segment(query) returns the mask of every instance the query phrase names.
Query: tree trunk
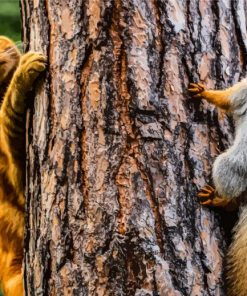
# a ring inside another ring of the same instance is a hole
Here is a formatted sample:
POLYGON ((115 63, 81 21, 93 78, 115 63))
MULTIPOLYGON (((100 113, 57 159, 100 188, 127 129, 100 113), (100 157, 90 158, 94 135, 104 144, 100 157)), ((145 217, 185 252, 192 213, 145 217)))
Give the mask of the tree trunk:
POLYGON ((224 219, 227 215, 202 207, 198 202, 196 196, 198 190, 210 180, 213 159, 232 142, 232 126, 225 115, 206 103, 191 99, 186 90, 189 82, 199 81, 211 88, 223 88, 239 80, 246 70, 246 55, 245 0, 181 0, 67 0, 59 1, 37 0, 21 0, 25 49, 40 51, 47 54, 49 67, 45 79, 37 84, 35 101, 28 122, 27 149, 27 207, 25 246, 25 283, 27 295, 143 295, 178 296, 225 295, 224 262, 228 234, 224 219))

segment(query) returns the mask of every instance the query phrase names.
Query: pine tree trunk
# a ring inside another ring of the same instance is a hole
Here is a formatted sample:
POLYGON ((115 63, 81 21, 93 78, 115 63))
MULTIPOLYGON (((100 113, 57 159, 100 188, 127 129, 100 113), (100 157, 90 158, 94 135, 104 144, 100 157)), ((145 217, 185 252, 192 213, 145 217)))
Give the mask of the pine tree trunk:
POLYGON ((89 1, 77 0, 50 1, 46 0, 21 0, 25 49, 39 51, 47 54, 49 67, 45 78, 36 85, 36 98, 28 122, 27 149, 27 208, 25 246, 25 282, 27 295, 133 295, 188 296, 225 295, 224 260, 229 235, 225 226, 226 214, 202 207, 198 202, 196 196, 198 190, 210 181, 213 159, 232 142, 232 125, 224 114, 206 103, 191 99, 186 90, 189 82, 199 81, 211 88, 221 88, 233 84, 245 74, 246 66, 245 16, 246 0, 200 0, 93 0, 89 1))

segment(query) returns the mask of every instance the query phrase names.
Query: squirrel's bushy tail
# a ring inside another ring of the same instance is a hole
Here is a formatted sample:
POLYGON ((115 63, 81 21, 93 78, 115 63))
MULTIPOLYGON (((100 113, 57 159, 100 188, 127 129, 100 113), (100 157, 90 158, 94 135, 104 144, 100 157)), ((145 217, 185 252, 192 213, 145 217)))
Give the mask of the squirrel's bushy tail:
POLYGON ((228 295, 231 296, 247 296, 247 206, 244 206, 241 210, 239 220, 237 224, 234 229, 233 241, 231 245, 228 253, 227 266, 228 290, 229 290, 228 295))

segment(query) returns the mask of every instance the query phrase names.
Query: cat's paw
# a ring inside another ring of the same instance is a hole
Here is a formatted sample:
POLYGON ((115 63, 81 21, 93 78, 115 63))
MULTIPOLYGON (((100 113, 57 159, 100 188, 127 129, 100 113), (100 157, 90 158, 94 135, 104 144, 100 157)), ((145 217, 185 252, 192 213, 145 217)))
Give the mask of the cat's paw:
POLYGON ((18 84, 19 89, 20 87, 26 92, 32 89, 33 84, 36 79, 37 79, 41 72, 45 71, 47 63, 47 59, 44 55, 40 53, 28 52, 28 53, 22 56, 20 62, 19 66, 15 74, 15 80, 18 84))

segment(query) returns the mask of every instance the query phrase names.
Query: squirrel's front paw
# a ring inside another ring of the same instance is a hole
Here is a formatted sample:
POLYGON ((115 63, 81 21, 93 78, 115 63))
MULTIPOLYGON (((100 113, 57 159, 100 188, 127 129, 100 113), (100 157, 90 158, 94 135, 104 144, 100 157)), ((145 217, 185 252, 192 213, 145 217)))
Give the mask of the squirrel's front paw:
POLYGON ((202 94, 205 90, 205 86, 199 83, 190 83, 189 86, 188 90, 191 94, 192 92, 193 97, 196 98, 202 98, 202 94))
POLYGON ((197 196, 199 197, 200 201, 201 204, 204 205, 211 205, 213 204, 213 200, 215 197, 215 189, 209 185, 206 185, 206 186, 202 188, 199 192, 197 196))
POLYGON ((15 75, 17 84, 25 91, 29 91, 32 87, 34 82, 40 74, 42 72, 46 69, 46 65, 47 61, 46 57, 43 54, 39 53, 28 52, 28 53, 22 56, 20 62, 20 63, 15 75))

